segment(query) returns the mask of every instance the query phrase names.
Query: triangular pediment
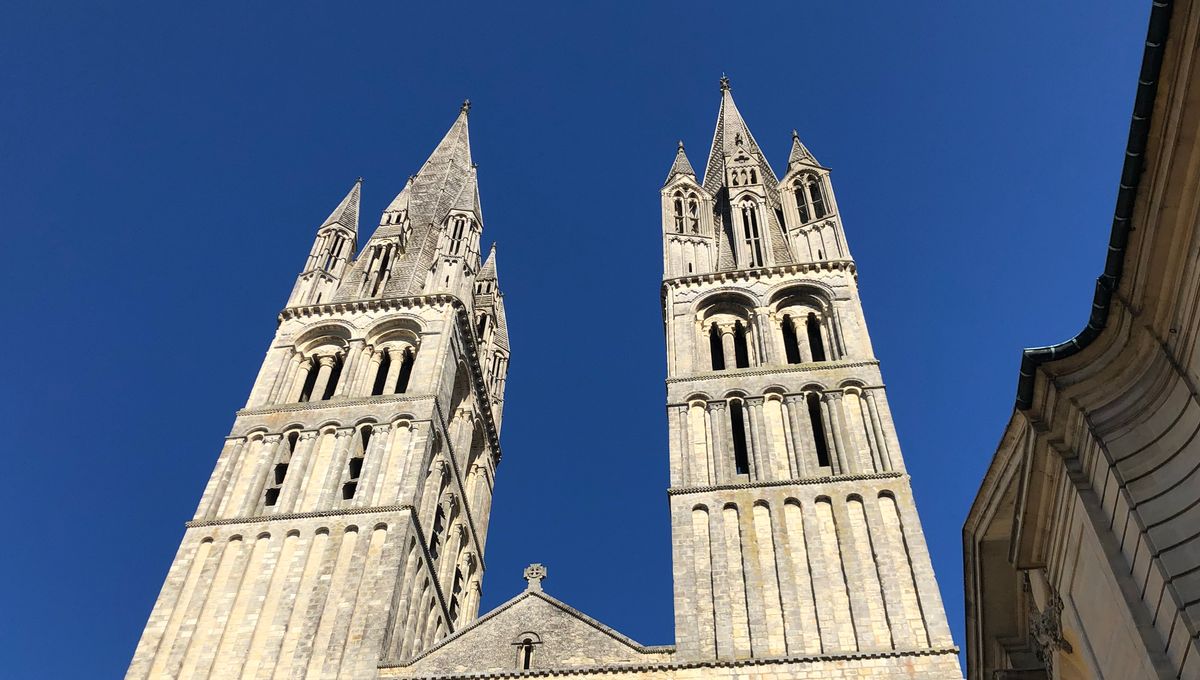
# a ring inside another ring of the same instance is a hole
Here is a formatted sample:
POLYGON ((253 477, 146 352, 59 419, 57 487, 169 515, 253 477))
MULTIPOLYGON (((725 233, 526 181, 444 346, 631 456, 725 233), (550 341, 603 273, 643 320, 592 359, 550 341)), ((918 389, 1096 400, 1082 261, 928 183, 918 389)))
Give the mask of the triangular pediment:
POLYGON ((644 646, 543 592, 527 590, 409 661, 400 664, 409 674, 424 677, 454 674, 521 670, 521 646, 525 640, 532 640, 531 669, 574 668, 666 661, 672 656, 671 648, 644 646))

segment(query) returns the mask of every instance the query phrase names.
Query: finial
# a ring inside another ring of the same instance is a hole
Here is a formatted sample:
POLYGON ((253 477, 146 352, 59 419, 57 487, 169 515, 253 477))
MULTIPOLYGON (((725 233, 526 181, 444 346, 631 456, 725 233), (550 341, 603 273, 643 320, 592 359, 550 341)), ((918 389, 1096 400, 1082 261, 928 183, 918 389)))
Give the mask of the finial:
POLYGON ((684 144, 682 140, 678 140, 678 144, 677 148, 678 152, 683 152, 684 150, 684 144))
POLYGON ((363 182, 363 178, 364 177, 360 176, 356 179, 356 183, 359 184, 360 184, 363 182))
POLYGON ((465 99, 460 109, 461 113, 468 113, 471 108, 472 104, 469 99, 465 99))
POLYGON ((523 574, 527 582, 527 590, 542 591, 541 582, 547 575, 547 571, 544 565, 538 563, 534 563, 526 567, 523 574))
POLYGON ((730 90, 730 83, 729 79, 725 73, 722 73, 720 80, 720 87, 722 92, 726 92, 730 90))
POLYGON ((796 129, 793 129, 791 135, 792 133, 792 139, 797 141, 799 137, 796 129))

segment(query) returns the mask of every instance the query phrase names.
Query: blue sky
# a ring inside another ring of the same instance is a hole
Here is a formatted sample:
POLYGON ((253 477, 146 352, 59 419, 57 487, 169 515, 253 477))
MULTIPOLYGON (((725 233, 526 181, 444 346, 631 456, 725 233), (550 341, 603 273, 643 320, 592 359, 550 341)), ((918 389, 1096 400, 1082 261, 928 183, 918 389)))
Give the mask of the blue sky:
POLYGON ((11 677, 57 677, 84 667, 96 678, 121 675, 234 414, 243 403, 314 230, 360 174, 366 230, 443 134, 466 96, 474 101, 471 124, 488 240, 495 240, 514 347, 484 587, 485 609, 518 592, 525 563, 547 563, 546 590, 645 644, 672 641, 657 193, 680 138, 702 165, 719 105, 718 76, 729 73, 738 105, 777 171, 783 169, 792 128, 828 167, 859 272, 862 297, 952 626, 962 645, 961 524, 1012 407, 1021 347, 1065 340, 1083 327, 1107 239, 1150 3, 625 3, 469 4, 355 3, 167 4, 32 3, 0 9, 0 183, 7 246, 0 277, 9 294, 3 391, 6 546, 0 567, 0 654, 11 677))

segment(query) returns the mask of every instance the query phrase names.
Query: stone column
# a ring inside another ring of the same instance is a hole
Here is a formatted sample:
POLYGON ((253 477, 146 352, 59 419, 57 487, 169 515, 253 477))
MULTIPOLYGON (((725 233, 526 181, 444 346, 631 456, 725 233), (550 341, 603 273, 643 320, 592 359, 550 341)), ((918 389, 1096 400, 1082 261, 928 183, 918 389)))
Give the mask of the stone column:
POLYGON ((713 453, 714 465, 712 473, 715 483, 721 483, 733 479, 732 454, 732 448, 730 444, 730 424, 727 417, 727 403, 723 401, 709 402, 711 437, 713 445, 713 453))
POLYGON ((363 357, 365 345, 365 341, 361 339, 355 339, 350 342, 341 374, 338 387, 334 396, 357 396, 355 374, 363 357))
POLYGON ((336 358, 332 355, 324 355, 317 358, 319 366, 317 376, 313 386, 313 390, 309 397, 309 401, 320 401, 328 384, 336 358))
POLYGON ((892 471, 892 464, 888 447, 886 434, 883 429, 876 401, 873 390, 864 390, 865 403, 868 413, 870 424, 878 450, 878 456, 880 464, 880 471, 892 471))
POLYGON ((789 321, 791 324, 793 333, 796 338, 801 363, 809 363, 813 361, 812 349, 809 345, 806 322, 794 316, 790 316, 789 321))
POLYGON ((383 470, 383 466, 389 450, 391 441, 392 425, 388 423, 373 425, 367 452, 364 452, 364 462, 359 477, 353 504, 360 507, 369 507, 373 505, 375 490, 379 485, 383 470))
POLYGON ((843 474, 852 474, 860 471, 860 465, 858 459, 858 452, 850 449, 851 441, 846 424, 845 410, 842 402, 844 394, 839 390, 828 394, 830 398, 831 416, 835 430, 834 438, 837 443, 836 449, 839 457, 839 463, 843 474))
POLYGON ((359 363, 362 367, 356 379, 356 385, 354 389, 354 394, 361 396, 367 396, 371 395, 379 367, 382 360, 383 352, 371 346, 367 346, 364 351, 367 360, 359 363))
POLYGON ((310 484, 320 484, 318 500, 314 510, 323 510, 332 508, 339 504, 341 496, 340 482, 345 472, 347 463, 349 450, 356 432, 355 428, 341 428, 336 431, 334 448, 332 452, 329 467, 324 479, 310 479, 310 484))
POLYGON ((767 478, 772 468, 770 445, 766 432, 763 397, 750 397, 745 400, 747 407, 747 430, 753 433, 752 437, 753 441, 749 452, 750 456, 750 481, 757 481, 767 478))
POLYGON ((403 362, 403 352, 393 347, 386 349, 389 357, 389 369, 384 381, 383 390, 383 394, 392 394, 396 393, 396 385, 403 362))
POLYGON ((467 589, 466 602, 463 608, 461 621, 465 625, 477 618, 478 612, 478 608, 481 597, 481 587, 478 579, 472 579, 467 589))
POLYGON ((283 438, 282 434, 269 434, 264 437, 259 459, 256 463, 254 474, 246 497, 242 502, 239 516, 251 516, 257 513, 263 502, 263 494, 268 476, 278 456, 278 450, 283 438))
POLYGON ((303 391, 309 373, 312 369, 312 361, 308 360, 303 354, 298 354, 299 364, 295 373, 295 378, 290 388, 286 402, 291 403, 298 402, 303 391))
POLYGON ((286 513, 295 511, 295 505, 298 499, 298 494, 311 461, 315 443, 319 435, 318 431, 313 430, 300 432, 296 448, 289 463, 289 468, 280 492, 280 496, 274 508, 276 513, 286 513))
POLYGON ((784 402, 792 435, 791 442, 793 466, 797 477, 807 477, 815 473, 815 452, 816 448, 811 425, 809 421, 806 395, 802 394, 785 395, 784 402))
POLYGON ((474 433, 474 419, 472 410, 467 407, 460 407, 456 413, 452 415, 452 419, 450 423, 448 436, 450 440, 452 454, 460 463, 465 465, 468 461, 470 448, 474 433))
POLYGON ((294 377, 299 365, 301 359, 300 354, 293 349, 288 355, 280 372, 277 376, 269 397, 270 403, 278 403, 287 397, 289 392, 294 384, 294 377))
POLYGON ((725 370, 731 369, 736 367, 736 351, 734 339, 735 324, 720 324, 719 329, 721 340, 725 370))
POLYGON ((840 403, 834 401, 833 393, 823 393, 821 397, 821 414, 823 427, 826 439, 827 449, 832 455, 830 460, 834 475, 845 473, 845 469, 841 438, 835 428, 835 423, 832 412, 835 407, 840 407, 840 403))
POLYGON ((839 353, 834 345, 830 333, 828 317, 822 314, 817 316, 818 325, 825 350, 826 360, 831 361, 839 358, 839 353))
POLYGON ((233 447, 225 456, 211 496, 206 499, 207 504, 203 509, 203 514, 197 512, 198 518, 209 519, 216 517, 221 506, 223 498, 228 491, 233 476, 238 469, 240 460, 247 443, 246 437, 242 437, 232 441, 233 447))

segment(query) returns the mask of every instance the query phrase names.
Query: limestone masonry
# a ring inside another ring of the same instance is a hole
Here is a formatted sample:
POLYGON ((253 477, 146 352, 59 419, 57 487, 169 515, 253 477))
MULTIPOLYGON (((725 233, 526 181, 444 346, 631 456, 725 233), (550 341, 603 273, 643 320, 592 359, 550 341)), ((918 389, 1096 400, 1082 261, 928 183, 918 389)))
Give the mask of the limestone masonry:
POLYGON ((648 678, 962 678, 859 298, 856 274, 827 170, 794 134, 786 172, 777 178, 735 105, 724 78, 718 119, 704 176, 696 176, 681 143, 661 192, 664 257, 662 298, 667 348, 667 398, 676 645, 644 647, 544 592, 545 566, 529 566, 526 591, 480 617, 478 607, 510 349, 494 248, 483 258, 478 187, 468 139, 468 103, 420 170, 386 209, 371 239, 358 248, 359 182, 323 223, 286 307, 245 409, 240 410, 173 562, 128 671, 128 678, 435 678, 540 675, 648 678))

